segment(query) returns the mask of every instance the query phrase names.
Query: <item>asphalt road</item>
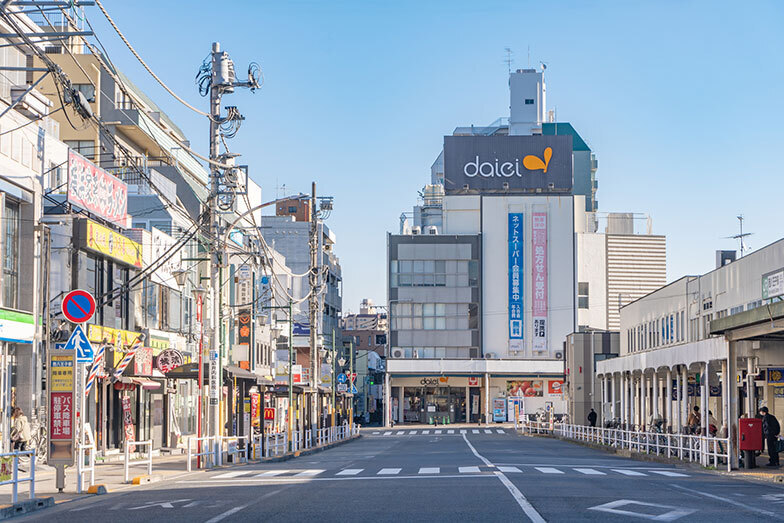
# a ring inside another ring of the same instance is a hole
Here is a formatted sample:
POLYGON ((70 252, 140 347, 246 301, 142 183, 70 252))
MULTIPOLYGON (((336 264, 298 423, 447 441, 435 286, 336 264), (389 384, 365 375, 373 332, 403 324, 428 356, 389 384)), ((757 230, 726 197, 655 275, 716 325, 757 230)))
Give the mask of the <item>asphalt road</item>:
POLYGON ((362 439, 316 454, 281 463, 243 466, 190 474, 133 490, 65 503, 24 518, 19 521, 171 521, 216 523, 220 521, 342 521, 349 520, 378 521, 707 521, 784 521, 784 488, 774 484, 759 484, 688 468, 631 460, 557 440, 521 437, 503 429, 441 429, 426 432, 366 430, 362 439))

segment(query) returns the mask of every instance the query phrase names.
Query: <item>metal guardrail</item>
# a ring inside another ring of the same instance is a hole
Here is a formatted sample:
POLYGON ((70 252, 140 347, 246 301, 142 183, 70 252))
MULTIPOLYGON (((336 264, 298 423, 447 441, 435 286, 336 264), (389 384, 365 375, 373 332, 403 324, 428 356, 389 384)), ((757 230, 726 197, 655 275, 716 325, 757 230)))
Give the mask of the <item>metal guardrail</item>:
POLYGON ((218 463, 220 464, 224 463, 223 456, 225 452, 226 458, 225 462, 228 462, 230 456, 232 458, 231 462, 234 463, 243 462, 247 463, 250 449, 247 436, 219 436, 218 453, 219 451, 218 463), (241 457, 244 453, 244 458, 241 457))
MULTIPOLYGON (((0 486, 12 484, 12 503, 17 503, 18 499, 18 489, 19 483, 29 482, 29 499, 35 499, 35 450, 27 450, 0 454, 0 459, 12 457, 12 464, 11 479, 0 482, 0 486), (19 478, 19 458, 23 456, 28 456, 30 465, 30 475, 25 478, 19 478)), ((7 471, 2 471, 6 473, 7 471)))
POLYGON ((130 443, 126 440, 124 447, 124 483, 130 483, 129 468, 134 465, 145 464, 147 465, 147 475, 152 475, 152 452, 153 440, 146 440, 144 441, 137 441, 130 443), (137 446, 146 447, 147 451, 147 457, 142 459, 132 460, 130 458, 130 444, 137 446))
POLYGON ((192 437, 188 438, 187 449, 187 471, 192 472, 192 458, 197 457, 197 468, 202 468, 202 458, 204 458, 205 468, 216 466, 215 451, 213 447, 214 437, 210 436, 206 436, 202 437, 192 437), (197 442, 197 449, 193 448, 193 442, 197 442), (192 452, 196 450, 196 453, 192 452))
POLYGON ((659 455, 665 457, 700 463, 704 467, 712 466, 716 468, 726 463, 727 471, 731 470, 729 438, 718 438, 708 436, 651 432, 614 428, 595 427, 547 422, 526 421, 520 423, 519 428, 524 434, 551 434, 569 439, 602 445, 619 449, 625 449, 642 453, 659 455))
POLYGON ((95 481, 95 453, 96 449, 94 444, 88 444, 86 445, 78 444, 77 463, 77 493, 81 494, 84 489, 84 475, 89 473, 90 477, 88 487, 94 485, 95 481), (85 465, 85 458, 87 458, 87 465, 85 465))

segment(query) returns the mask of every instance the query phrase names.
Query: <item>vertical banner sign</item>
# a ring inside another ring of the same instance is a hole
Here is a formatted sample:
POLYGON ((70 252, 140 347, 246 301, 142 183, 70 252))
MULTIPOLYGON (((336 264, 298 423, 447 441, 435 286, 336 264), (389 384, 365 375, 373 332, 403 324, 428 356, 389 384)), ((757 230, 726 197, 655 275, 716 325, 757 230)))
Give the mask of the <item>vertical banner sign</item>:
POLYGON ((508 253, 509 313, 509 349, 513 351, 523 351, 523 291, 522 287, 523 269, 523 213, 508 213, 508 253))
POLYGON ((238 345, 245 345, 250 346, 251 340, 251 329, 252 325, 251 320, 251 314, 249 310, 241 310, 238 315, 238 345))
POLYGON ((129 396, 124 393, 122 399, 123 418, 125 439, 130 453, 135 451, 135 429, 131 409, 131 401, 129 396))
POLYGON ((74 387, 75 383, 74 368, 74 350, 60 351, 55 355, 50 355, 49 368, 49 451, 47 463, 52 466, 57 465, 72 465, 74 461, 74 438, 75 434, 74 425, 74 387))
POLYGON ((209 355, 209 405, 218 405, 219 394, 218 359, 218 354, 217 350, 211 349, 209 355))
POLYGON ((542 212, 534 212, 532 216, 532 275, 533 313, 532 317, 533 325, 533 350, 537 352, 543 352, 547 350, 547 336, 548 282, 547 235, 547 214, 542 212))
POLYGON ((260 394, 252 393, 250 397, 251 403, 250 402, 251 414, 251 425, 254 427, 260 427, 260 394))

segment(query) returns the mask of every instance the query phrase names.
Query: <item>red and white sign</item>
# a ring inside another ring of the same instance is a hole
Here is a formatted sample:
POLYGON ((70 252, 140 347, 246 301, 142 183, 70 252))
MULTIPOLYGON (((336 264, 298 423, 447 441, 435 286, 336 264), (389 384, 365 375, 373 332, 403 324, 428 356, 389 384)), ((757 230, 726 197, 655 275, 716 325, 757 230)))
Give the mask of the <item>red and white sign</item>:
POLYGON ((61 306, 62 313, 66 318, 73 323, 83 323, 89 320, 94 314, 96 307, 96 302, 92 295, 88 292, 83 290, 77 289, 69 292, 63 299, 61 306))
POLYGON ((468 377, 468 386, 479 386, 479 377, 468 377))
POLYGON ((67 201, 106 220, 123 227, 127 225, 127 213, 128 191, 127 184, 94 164, 74 151, 69 151, 67 201))
POLYGON ((548 380, 548 394, 553 395, 561 395, 563 391, 564 380, 548 380))
POLYGON ((295 384, 299 384, 303 383, 303 365, 292 365, 291 369, 292 377, 292 382, 295 384))
POLYGON ((264 407, 264 420, 274 420, 275 418, 275 408, 268 407, 264 407))
POLYGON ((53 440, 71 440, 73 436, 73 392, 51 392, 51 411, 50 430, 49 437, 53 440))
POLYGON ((151 376, 153 368, 153 349, 150 347, 140 347, 137 351, 134 357, 134 371, 137 376, 151 376))
POLYGON ((353 373, 346 373, 347 376, 351 383, 355 382, 357 377, 357 373, 355 372, 353 373))
POLYGON ((543 352, 547 350, 548 288, 547 282, 548 278, 547 235, 547 213, 535 212, 532 215, 532 298, 533 304, 532 308, 533 338, 532 346, 534 351, 543 352))
POLYGON ((131 401, 129 396, 123 394, 122 400, 123 416, 125 439, 128 444, 129 453, 135 451, 135 445, 133 444, 135 441, 135 427, 133 420, 131 409, 131 401))

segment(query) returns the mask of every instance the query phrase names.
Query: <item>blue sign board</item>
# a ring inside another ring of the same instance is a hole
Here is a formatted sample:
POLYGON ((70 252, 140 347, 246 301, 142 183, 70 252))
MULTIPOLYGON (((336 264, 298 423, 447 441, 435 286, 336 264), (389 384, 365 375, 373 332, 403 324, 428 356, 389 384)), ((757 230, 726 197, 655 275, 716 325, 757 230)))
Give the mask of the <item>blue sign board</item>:
POLYGON ((342 384, 347 383, 348 379, 346 375, 342 373, 340 373, 337 377, 337 382, 342 384))
POLYGON ((309 326, 302 324, 303 323, 294 322, 292 329, 293 335, 310 335, 310 330, 309 326))
POLYGON ((81 325, 77 325, 63 348, 66 350, 74 350, 76 353, 78 363, 89 363, 93 361, 94 354, 92 346, 87 337, 81 325))
POLYGON ((508 297, 509 307, 509 340, 523 340, 523 228, 523 213, 508 213, 508 277, 509 293, 508 297))
POLYGON ((54 346, 54 350, 64 350, 66 347, 66 343, 55 343, 54 346))
POLYGON ((352 385, 351 390, 351 394, 357 394, 358 392, 357 387, 354 385, 352 385))

